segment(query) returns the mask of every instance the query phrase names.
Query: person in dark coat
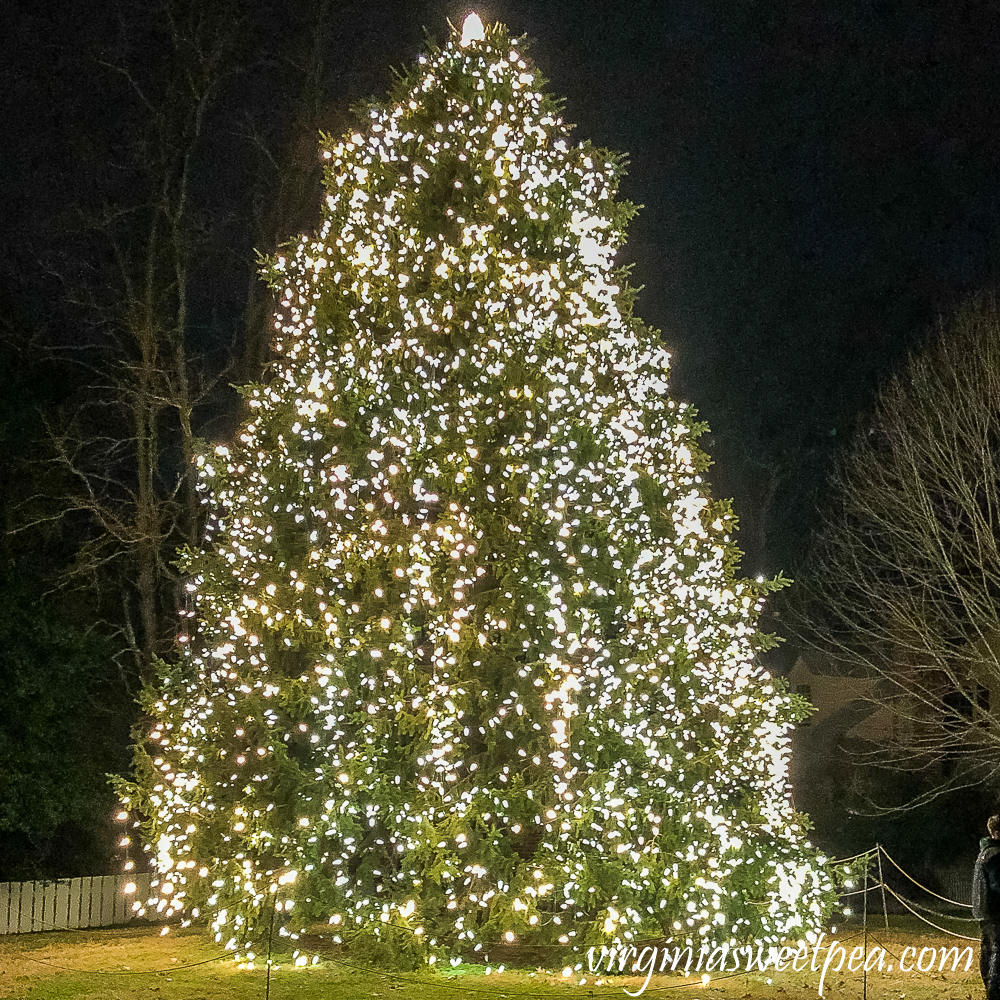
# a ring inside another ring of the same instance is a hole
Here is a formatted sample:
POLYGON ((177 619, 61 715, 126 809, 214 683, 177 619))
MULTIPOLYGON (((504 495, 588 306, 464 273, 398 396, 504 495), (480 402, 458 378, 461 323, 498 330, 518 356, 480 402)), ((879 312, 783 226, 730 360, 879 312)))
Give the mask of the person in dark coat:
POLYGON ((994 815, 989 818, 987 825, 988 838, 982 840, 973 873, 972 900, 973 917, 980 921, 981 933, 980 970, 988 1000, 1000 1000, 1000 815, 994 815))

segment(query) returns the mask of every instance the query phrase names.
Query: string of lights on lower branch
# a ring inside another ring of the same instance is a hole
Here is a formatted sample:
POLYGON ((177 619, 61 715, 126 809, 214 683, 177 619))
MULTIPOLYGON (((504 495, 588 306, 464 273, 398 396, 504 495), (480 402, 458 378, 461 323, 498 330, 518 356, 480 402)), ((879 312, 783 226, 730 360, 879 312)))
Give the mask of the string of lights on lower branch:
POLYGON ((322 921, 339 940, 436 961, 518 943, 566 947, 666 934, 687 940, 778 939, 816 927, 833 900, 832 876, 808 843, 788 795, 788 734, 796 708, 754 659, 764 641, 754 625, 771 582, 738 580, 733 516, 707 494, 694 414, 668 397, 668 353, 631 312, 635 293, 614 261, 634 207, 617 197, 622 158, 569 139, 570 131, 523 46, 497 27, 467 31, 421 57, 355 133, 325 145, 327 194, 321 228, 275 258, 269 275, 279 292, 274 378, 243 391, 251 415, 235 441, 197 459, 210 522, 206 547, 185 557, 194 612, 178 658, 145 697, 152 728, 122 795, 143 817, 161 912, 209 918, 218 940, 249 962, 273 915, 291 938, 322 921))

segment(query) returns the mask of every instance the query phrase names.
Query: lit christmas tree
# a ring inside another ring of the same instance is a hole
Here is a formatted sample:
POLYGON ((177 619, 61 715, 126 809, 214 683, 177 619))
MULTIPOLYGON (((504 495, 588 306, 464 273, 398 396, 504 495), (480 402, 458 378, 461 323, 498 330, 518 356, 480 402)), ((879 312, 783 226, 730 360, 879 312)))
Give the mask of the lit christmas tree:
POLYGON ((357 133, 329 146, 325 216, 319 232, 273 263, 270 276, 281 292, 274 380, 244 390, 252 415, 236 442, 199 461, 212 518, 209 543, 187 561, 199 621, 181 659, 146 698, 153 731, 137 752, 137 781, 122 787, 127 803, 149 818, 144 829, 156 859, 159 909, 209 916, 220 940, 249 960, 278 906, 280 928, 293 936, 322 919, 336 936, 426 957, 485 955, 511 943, 571 948, 651 937, 693 941, 776 940, 816 927, 832 901, 831 878, 808 844, 790 801, 786 765, 793 704, 753 660, 764 643, 753 625, 770 584, 738 580, 730 508, 707 498, 692 413, 667 397, 667 353, 630 311, 634 294, 613 262, 633 206, 615 199, 621 161, 605 151, 575 143, 520 43, 470 17, 463 34, 423 57, 357 133))

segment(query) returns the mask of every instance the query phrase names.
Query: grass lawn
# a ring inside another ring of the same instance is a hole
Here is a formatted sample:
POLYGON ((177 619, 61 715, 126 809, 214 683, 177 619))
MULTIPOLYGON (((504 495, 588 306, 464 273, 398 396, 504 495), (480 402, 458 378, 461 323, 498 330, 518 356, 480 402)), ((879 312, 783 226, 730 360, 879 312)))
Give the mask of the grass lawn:
MULTIPOLYGON (((223 957, 211 937, 196 929, 174 930, 162 937, 158 928, 134 928, 0 936, 0 996, 29 1000, 126 1000, 258 1000, 265 996, 265 971, 238 970, 231 958, 223 957)), ((597 976, 584 970, 565 980, 559 970, 525 969, 486 972, 486 968, 465 966, 436 973, 395 973, 365 966, 358 957, 341 953, 315 967, 295 968, 281 955, 270 981, 271 1000, 354 1000, 397 997, 418 1000, 487 1000, 491 998, 622 998, 641 989, 645 977, 597 976)), ((978 972, 978 946, 973 944, 973 962, 966 973, 964 957, 954 972, 949 958, 946 969, 900 973, 899 961, 905 947, 913 948, 907 963, 915 966, 922 948, 941 949, 971 943, 948 938, 912 921, 894 919, 887 933, 880 917, 869 925, 869 952, 884 947, 883 969, 867 974, 867 996, 873 1000, 977 1000, 984 995, 978 972)), ((805 969, 718 975, 705 984, 699 975, 653 975, 643 995, 655 998, 694 996, 724 1000, 790 1000, 818 996, 824 953, 819 953, 818 970, 805 969)), ((862 971, 836 970, 837 960, 832 959, 823 981, 824 997, 862 997, 865 985, 862 971)), ((835 936, 845 948, 845 957, 863 941, 860 926, 841 927, 835 936)), ((927 966, 932 957, 929 951, 921 964, 927 966)))

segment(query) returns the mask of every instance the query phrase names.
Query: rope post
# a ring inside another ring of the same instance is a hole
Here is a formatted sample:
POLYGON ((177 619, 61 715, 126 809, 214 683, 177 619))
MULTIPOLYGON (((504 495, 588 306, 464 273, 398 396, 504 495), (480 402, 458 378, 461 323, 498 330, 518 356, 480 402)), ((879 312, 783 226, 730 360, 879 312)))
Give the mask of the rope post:
POLYGON ((269 1000, 270 996, 270 985, 272 961, 272 945, 277 899, 277 894, 275 890, 272 900, 272 911, 271 915, 268 939, 268 946, 266 968, 265 1000, 269 1000))
POLYGON ((863 908, 863 951, 864 955, 863 976, 863 1000, 867 1000, 867 960, 868 954, 867 947, 868 943, 867 920, 867 904, 868 882, 870 863, 870 857, 866 859, 864 879, 863 908))
POLYGON ((883 906, 883 910, 885 926, 887 932, 889 929, 884 877, 882 867, 882 848, 881 844, 877 843, 876 848, 878 863, 879 882, 881 891, 883 906))

